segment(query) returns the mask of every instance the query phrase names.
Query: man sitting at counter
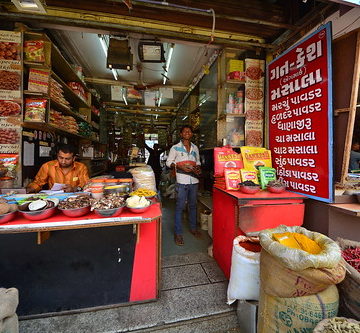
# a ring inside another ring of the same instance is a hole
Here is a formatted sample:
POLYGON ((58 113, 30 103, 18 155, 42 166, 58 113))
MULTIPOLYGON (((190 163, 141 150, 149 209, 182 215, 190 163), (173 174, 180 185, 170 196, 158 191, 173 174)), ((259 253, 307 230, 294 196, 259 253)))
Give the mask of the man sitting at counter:
POLYGON ((39 192, 45 184, 48 184, 48 188, 51 189, 55 183, 63 185, 61 189, 65 192, 70 192, 81 191, 89 179, 87 166, 82 163, 75 161, 75 150, 73 146, 64 144, 58 145, 57 159, 44 163, 38 172, 33 182, 26 187, 28 193, 39 192))

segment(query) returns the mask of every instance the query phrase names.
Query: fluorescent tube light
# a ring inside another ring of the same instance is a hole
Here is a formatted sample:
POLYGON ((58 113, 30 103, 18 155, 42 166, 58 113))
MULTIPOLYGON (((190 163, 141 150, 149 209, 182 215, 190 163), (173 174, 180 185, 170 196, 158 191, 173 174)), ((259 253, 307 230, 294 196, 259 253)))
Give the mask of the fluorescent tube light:
POLYGON ((111 69, 113 75, 115 80, 118 80, 118 75, 116 69, 111 69))
POLYGON ((161 105, 162 98, 162 94, 160 94, 160 96, 158 100, 158 107, 162 106, 161 105))
POLYGON ((47 13, 45 8, 40 0, 11 0, 18 10, 24 12, 47 13))
MULTIPOLYGON (((169 54, 168 54, 165 66, 165 67, 164 71, 165 69, 166 74, 168 74, 170 64, 173 53, 174 48, 175 44, 173 43, 172 43, 169 50, 169 54)), ((163 84, 165 84, 167 79, 167 76, 164 75, 163 80, 163 84)))
POLYGON ((186 120, 188 118, 187 114, 186 116, 182 118, 182 120, 186 120))
POLYGON ((123 99, 125 104, 128 105, 128 104, 124 90, 124 89, 123 87, 122 97, 123 99))

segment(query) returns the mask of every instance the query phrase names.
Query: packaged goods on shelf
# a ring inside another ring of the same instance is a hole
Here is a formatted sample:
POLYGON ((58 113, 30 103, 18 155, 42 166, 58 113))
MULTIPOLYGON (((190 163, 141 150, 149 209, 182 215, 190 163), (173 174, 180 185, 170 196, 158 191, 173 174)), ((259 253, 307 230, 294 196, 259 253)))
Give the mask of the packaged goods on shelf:
POLYGON ((76 134, 78 133, 78 125, 75 118, 71 116, 66 116, 61 113, 63 112, 56 111, 52 109, 50 110, 49 119, 49 123, 54 126, 58 128, 63 129, 69 132, 76 134))
POLYGON ((244 63, 244 61, 243 60, 231 59, 228 62, 228 68, 227 79, 230 80, 237 80, 242 81, 240 80, 245 80, 244 63))
POLYGON ((79 134, 83 136, 90 137, 91 137, 92 133, 92 129, 90 124, 86 122, 81 122, 81 120, 78 124, 79 134))
POLYGON ((48 93, 49 85, 49 76, 50 74, 48 70, 36 69, 32 68, 29 70, 28 89, 30 91, 37 92, 48 93))
POLYGON ((94 106, 92 104, 91 108, 91 112, 96 115, 100 115, 100 110, 94 106))
POLYGON ((87 100, 87 95, 81 83, 75 82, 69 82, 67 83, 71 90, 76 94, 82 99, 85 101, 87 100))
POLYGON ((45 122, 47 101, 46 99, 30 98, 26 98, 25 101, 25 114, 24 119, 25 121, 40 122, 45 122))
POLYGON ((26 61, 37 62, 41 62, 39 63, 45 62, 44 41, 39 40, 35 40, 33 41, 25 41, 24 46, 25 59, 26 61))
POLYGON ((70 108, 70 103, 65 99, 63 89, 61 85, 57 81, 52 78, 50 78, 50 98, 54 101, 64 106, 65 107, 70 108))

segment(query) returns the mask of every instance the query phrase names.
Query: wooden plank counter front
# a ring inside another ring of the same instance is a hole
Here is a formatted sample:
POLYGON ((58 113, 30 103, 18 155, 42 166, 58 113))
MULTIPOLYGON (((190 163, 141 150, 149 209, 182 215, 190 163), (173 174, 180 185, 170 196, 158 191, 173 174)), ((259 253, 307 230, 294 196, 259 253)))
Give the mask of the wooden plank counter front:
POLYGON ((23 317, 43 316, 53 312, 78 311, 83 308, 109 306, 113 304, 128 302, 154 300, 159 297, 159 286, 161 251, 161 204, 155 203, 145 213, 133 214, 125 208, 119 217, 100 217, 93 212, 82 217, 74 218, 67 217, 60 212, 44 221, 31 221, 19 216, 14 220, 0 225, 0 269, 2 273, 0 277, 0 285, 4 287, 18 287, 20 296, 18 314, 23 317), (38 240, 46 241, 37 246, 31 233, 38 233, 38 240))
POLYGON ((303 223, 304 209, 304 205, 303 201, 306 197, 302 195, 286 191, 280 194, 275 194, 264 190, 254 194, 245 194, 238 191, 229 191, 214 187, 213 192, 213 256, 228 279, 230 276, 231 258, 233 245, 233 241, 236 236, 252 232, 257 232, 264 229, 277 227, 282 224, 290 226, 300 225, 303 223))

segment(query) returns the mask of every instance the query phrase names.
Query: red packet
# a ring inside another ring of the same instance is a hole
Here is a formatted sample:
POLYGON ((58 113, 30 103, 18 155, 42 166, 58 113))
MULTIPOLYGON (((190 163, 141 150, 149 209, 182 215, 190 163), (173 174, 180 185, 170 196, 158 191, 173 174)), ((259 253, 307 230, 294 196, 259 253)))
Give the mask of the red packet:
POLYGON ((241 181, 241 178, 240 169, 232 168, 225 168, 224 171, 225 176, 226 188, 228 190, 238 190, 238 185, 241 181))

